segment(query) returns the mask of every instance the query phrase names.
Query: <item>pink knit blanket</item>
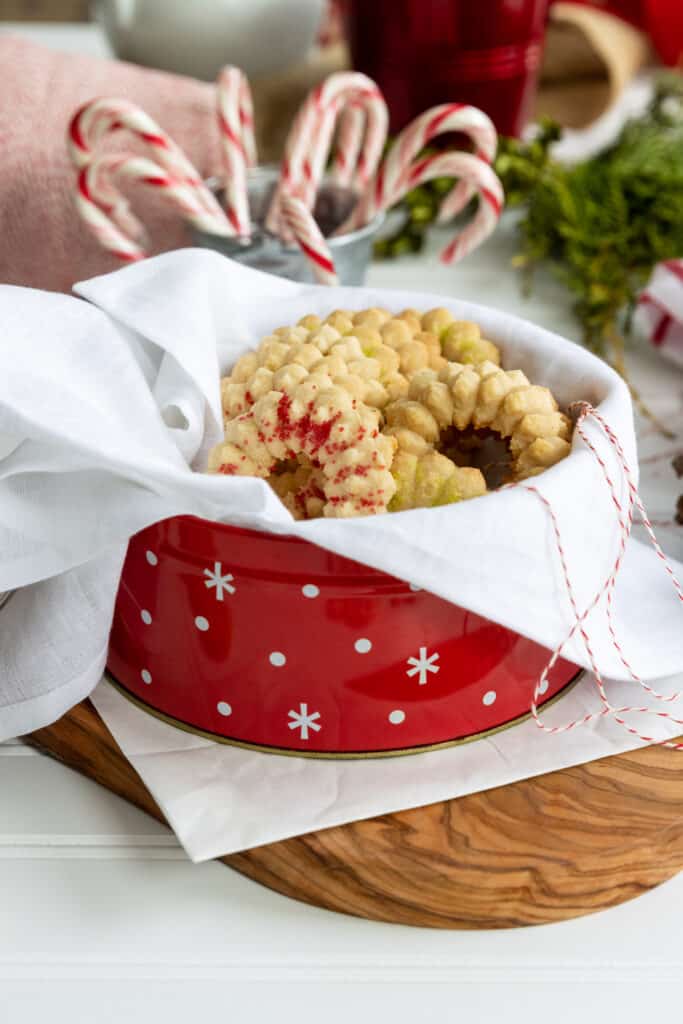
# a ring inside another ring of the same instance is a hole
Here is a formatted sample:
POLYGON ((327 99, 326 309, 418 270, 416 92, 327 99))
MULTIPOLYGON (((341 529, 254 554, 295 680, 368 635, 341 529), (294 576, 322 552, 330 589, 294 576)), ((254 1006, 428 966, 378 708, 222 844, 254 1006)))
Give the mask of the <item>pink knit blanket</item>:
MULTIPOLYGON (((81 103, 99 96, 126 97, 141 106, 182 146, 203 175, 215 174, 219 168, 218 137, 214 122, 214 86, 190 79, 118 62, 55 52, 21 38, 7 35, 0 38, 0 67, 3 81, 0 91, 0 282, 67 292, 76 281, 117 268, 118 260, 100 249, 78 217, 73 204, 75 173, 67 158, 65 139, 69 118, 81 103)), ((136 195, 133 188, 127 193, 150 233, 150 252, 159 252, 188 243, 186 230, 177 216, 147 191, 136 195)), ((111 140, 111 146, 136 150, 135 142, 122 136, 111 140)))

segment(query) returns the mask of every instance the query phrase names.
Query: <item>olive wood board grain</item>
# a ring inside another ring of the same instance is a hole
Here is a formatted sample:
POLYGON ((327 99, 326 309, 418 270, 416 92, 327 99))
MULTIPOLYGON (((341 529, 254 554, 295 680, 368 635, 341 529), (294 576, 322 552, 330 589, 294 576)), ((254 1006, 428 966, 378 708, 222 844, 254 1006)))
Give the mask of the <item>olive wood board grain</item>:
MULTIPOLYGON (((452 800, 356 822, 261 846, 222 858, 224 864, 285 895, 320 907, 378 921, 451 929, 503 928, 553 922, 573 918, 622 903, 660 884, 683 868, 683 764, 675 752, 659 747, 648 747, 452 800)), ((56 723, 25 737, 27 742, 102 785, 163 822, 162 813, 89 701, 84 701, 56 723)))

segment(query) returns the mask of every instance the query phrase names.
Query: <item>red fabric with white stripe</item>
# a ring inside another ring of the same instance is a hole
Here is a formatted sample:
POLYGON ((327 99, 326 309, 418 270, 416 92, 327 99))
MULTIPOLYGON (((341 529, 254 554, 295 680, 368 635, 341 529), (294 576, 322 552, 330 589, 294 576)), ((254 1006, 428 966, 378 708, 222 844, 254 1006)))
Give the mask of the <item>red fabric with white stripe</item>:
POLYGON ((683 367, 683 259, 666 261, 657 265, 646 288, 640 296, 636 313, 635 322, 639 329, 663 355, 683 367))

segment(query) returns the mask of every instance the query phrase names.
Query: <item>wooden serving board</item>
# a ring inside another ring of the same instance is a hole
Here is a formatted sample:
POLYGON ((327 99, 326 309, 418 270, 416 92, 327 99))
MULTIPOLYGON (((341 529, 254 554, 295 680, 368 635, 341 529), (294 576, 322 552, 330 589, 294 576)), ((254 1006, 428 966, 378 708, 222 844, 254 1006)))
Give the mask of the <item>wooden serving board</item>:
MULTIPOLYGON (((501 928, 560 921, 619 904, 656 886, 683 868, 683 764, 672 750, 650 747, 449 801, 324 830, 222 858, 224 863, 254 880, 288 896, 321 907, 379 921, 454 929, 501 928)), ((26 737, 28 742, 94 780, 161 820, 163 815, 88 700, 53 725, 26 737)))

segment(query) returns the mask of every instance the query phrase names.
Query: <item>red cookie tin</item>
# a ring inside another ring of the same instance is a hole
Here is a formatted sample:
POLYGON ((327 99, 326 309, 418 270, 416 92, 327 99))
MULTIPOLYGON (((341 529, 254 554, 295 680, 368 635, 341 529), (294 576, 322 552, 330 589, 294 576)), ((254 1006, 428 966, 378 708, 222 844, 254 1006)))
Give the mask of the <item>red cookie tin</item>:
MULTIPOLYGON (((374 757, 416 753, 480 737, 514 723, 528 713, 534 685, 550 654, 543 647, 505 628, 409 584, 298 539, 251 531, 190 517, 174 517, 146 529, 131 539, 118 592, 107 669, 120 690, 143 707, 173 724, 228 743, 276 753, 325 758, 374 757)), ((580 672, 576 666, 560 659, 550 675, 543 702, 557 696, 580 672)))

